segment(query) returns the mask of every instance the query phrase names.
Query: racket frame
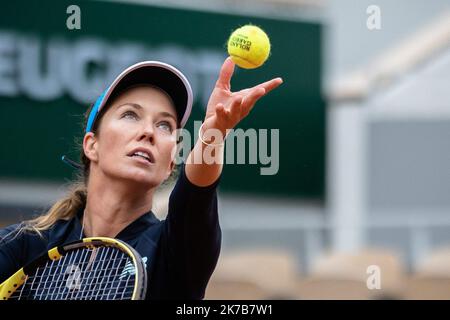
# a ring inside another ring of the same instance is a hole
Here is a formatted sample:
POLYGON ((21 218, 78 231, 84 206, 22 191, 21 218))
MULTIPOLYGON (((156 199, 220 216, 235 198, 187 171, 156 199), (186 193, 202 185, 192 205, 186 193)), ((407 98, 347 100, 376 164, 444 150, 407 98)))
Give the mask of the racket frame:
POLYGON ((145 298, 147 283, 147 273, 145 265, 138 252, 121 240, 105 237, 92 237, 79 240, 60 246, 55 247, 51 249, 19 270, 1 284, 0 285, 0 300, 6 300, 25 283, 26 279, 40 266, 51 260, 58 260, 65 256, 70 251, 84 247, 91 249, 98 247, 115 247, 124 252, 131 258, 135 267, 135 280, 133 292, 131 300, 141 300, 145 298))

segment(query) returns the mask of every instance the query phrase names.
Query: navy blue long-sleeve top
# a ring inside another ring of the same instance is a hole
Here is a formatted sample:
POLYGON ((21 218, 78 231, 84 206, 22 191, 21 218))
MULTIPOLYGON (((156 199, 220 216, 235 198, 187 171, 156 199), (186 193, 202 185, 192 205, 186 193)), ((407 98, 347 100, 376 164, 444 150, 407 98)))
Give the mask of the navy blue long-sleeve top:
MULTIPOLYGON (((168 213, 165 220, 159 220, 151 211, 138 218, 119 233, 116 238, 126 242, 139 252, 147 267, 148 282, 146 299, 203 299, 208 282, 215 268, 219 256, 221 244, 221 231, 218 218, 217 197, 217 188, 220 178, 210 186, 200 187, 193 184, 186 177, 183 164, 178 179, 169 199, 168 213)), ((43 232, 43 237, 31 232, 25 232, 14 238, 14 234, 20 225, 12 225, 0 230, 0 284, 19 269, 39 256, 56 246, 80 239, 82 227, 81 220, 84 208, 81 208, 77 215, 69 220, 59 220, 49 229, 43 232)))

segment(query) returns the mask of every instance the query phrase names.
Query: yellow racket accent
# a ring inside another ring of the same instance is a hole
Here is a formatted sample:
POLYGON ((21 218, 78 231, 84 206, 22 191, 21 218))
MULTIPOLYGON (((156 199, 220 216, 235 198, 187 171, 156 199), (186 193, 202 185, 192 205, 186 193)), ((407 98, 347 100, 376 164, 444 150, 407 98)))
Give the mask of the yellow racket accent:
POLYGON ((0 285, 0 299, 3 300, 7 300, 16 289, 18 287, 22 285, 25 281, 27 276, 24 272, 23 268, 19 270, 6 281, 0 285))
POLYGON ((140 256, 132 247, 120 240, 103 237, 91 237, 53 248, 19 270, 0 285, 0 300, 15 299, 81 299, 85 298, 128 299, 135 300, 145 298, 147 275, 144 262, 140 256), (89 286, 85 290, 81 285, 80 279, 81 274, 87 277, 82 286, 89 286), (106 282, 104 291, 94 294, 99 290, 103 280, 106 282), (109 262, 115 260, 112 264, 109 270, 109 262), (30 297, 28 290, 34 291, 30 297), (92 291, 91 286, 98 289, 92 291), (99 288, 94 280, 99 282, 99 288), (103 273, 112 270, 109 274, 103 273), (65 294, 70 290, 71 294, 65 294), (111 291, 115 294, 110 296, 111 291), (49 282, 50 286, 46 287, 49 282))
POLYGON ((61 258, 62 256, 58 250, 58 247, 56 247, 54 248, 49 251, 48 250, 48 255, 51 260, 57 260, 61 258))

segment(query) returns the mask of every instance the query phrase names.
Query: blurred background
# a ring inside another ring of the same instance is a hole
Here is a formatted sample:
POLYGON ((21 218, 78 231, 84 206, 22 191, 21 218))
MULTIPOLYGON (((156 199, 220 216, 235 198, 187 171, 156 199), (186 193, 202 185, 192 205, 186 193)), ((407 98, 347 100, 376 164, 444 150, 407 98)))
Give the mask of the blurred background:
MULTIPOLYGON (((226 54, 226 40, 236 27, 249 23, 262 27, 271 37, 272 56, 265 65, 255 70, 236 69, 231 88, 236 90, 279 76, 284 78, 284 85, 260 101, 250 116, 241 123, 240 128, 279 129, 279 169, 277 175, 260 175, 262 164, 226 165, 219 191, 219 210, 223 236, 222 254, 206 293, 207 299, 450 299, 450 2, 446 0, 192 0, 76 1, 19 1, 3 3, 0 15, 0 227, 40 214, 65 193, 75 173, 60 160, 63 154, 79 159, 76 143, 82 136, 83 113, 115 76, 126 67, 140 60, 159 60, 173 64, 186 74, 194 89, 194 109, 187 128, 192 130, 194 120, 202 120, 206 103, 226 54), (80 29, 69 29, 67 8, 74 4, 80 8, 80 29)), ((154 212, 163 219, 167 211, 167 199, 173 185, 169 183, 159 190, 154 212)))

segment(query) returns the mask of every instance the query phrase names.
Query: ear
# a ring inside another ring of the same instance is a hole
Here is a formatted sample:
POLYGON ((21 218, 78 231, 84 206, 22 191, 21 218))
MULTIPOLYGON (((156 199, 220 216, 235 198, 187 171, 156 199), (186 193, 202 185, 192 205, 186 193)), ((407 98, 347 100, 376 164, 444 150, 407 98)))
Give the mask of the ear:
POLYGON ((175 167, 175 161, 171 161, 171 162, 169 166, 169 170, 166 177, 166 181, 169 178, 175 167))
POLYGON ((176 157, 179 151, 180 144, 176 141, 176 136, 172 136, 174 137, 174 143, 171 151, 170 158, 171 156, 171 161, 169 165, 168 171, 166 175, 166 180, 169 178, 174 169, 176 165, 176 157))
POLYGON ((89 160, 94 162, 98 161, 98 154, 97 149, 98 147, 97 140, 94 133, 90 132, 89 132, 85 134, 83 141, 83 149, 84 153, 89 160))

